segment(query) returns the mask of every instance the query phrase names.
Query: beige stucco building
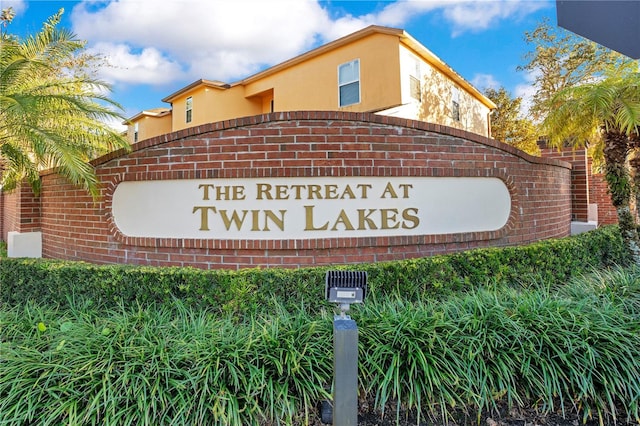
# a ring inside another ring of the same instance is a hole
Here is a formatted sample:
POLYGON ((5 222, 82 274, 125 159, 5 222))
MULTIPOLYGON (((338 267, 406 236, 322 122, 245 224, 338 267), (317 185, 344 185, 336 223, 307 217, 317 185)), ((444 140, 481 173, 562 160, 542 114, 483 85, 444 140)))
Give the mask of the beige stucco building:
POLYGON ((496 105, 465 80, 445 63, 403 30, 378 26, 370 26, 231 84, 218 81, 199 80, 165 97, 162 101, 170 104, 172 108, 159 108, 141 112, 128 120, 128 136, 132 143, 158 135, 207 123, 272 112, 303 110, 370 112, 392 116, 441 124, 490 137, 489 113, 496 105))

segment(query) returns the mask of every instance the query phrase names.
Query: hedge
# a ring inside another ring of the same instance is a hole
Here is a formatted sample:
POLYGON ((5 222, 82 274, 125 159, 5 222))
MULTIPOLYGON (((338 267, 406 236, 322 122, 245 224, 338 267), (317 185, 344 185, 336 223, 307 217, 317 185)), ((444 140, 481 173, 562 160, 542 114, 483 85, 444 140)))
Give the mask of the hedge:
POLYGON ((550 285, 565 283, 572 277, 597 269, 629 264, 629 260, 617 226, 609 226, 567 238, 547 240, 523 246, 478 249, 452 254, 407 260, 368 264, 282 269, 205 270, 186 267, 158 267, 123 265, 96 265, 83 262, 42 259, 0 259, 0 303, 15 305, 29 301, 64 307, 79 301, 91 301, 95 307, 112 307, 118 305, 143 305, 151 303, 172 303, 177 298, 186 306, 200 308, 204 307, 225 313, 243 315, 280 305, 299 308, 302 304, 307 310, 315 312, 328 306, 324 300, 325 272, 330 269, 367 271, 370 297, 400 295, 405 300, 420 300, 425 297, 442 297, 452 292, 474 288, 490 283, 518 286, 534 280, 542 280, 550 285))
MULTIPOLYGON (((367 424, 417 424, 492 425, 486 417, 509 416, 500 425, 526 423, 517 413, 542 424, 640 425, 640 268, 617 268, 570 280, 567 284, 553 289, 543 285, 525 289, 490 287, 451 295, 445 300, 404 301, 396 299, 374 300, 351 310, 358 325, 358 397, 367 424), (531 419, 532 413, 567 416, 566 420, 531 419)), ((0 354, 0 424, 5 426, 166 425, 320 425, 315 409, 320 401, 331 398, 329 385, 333 377, 331 313, 311 314, 303 309, 289 312, 278 306, 270 312, 239 318, 183 307, 178 300, 173 306, 119 307, 98 312, 83 305, 64 309, 26 304, 0 310, 0 354)))

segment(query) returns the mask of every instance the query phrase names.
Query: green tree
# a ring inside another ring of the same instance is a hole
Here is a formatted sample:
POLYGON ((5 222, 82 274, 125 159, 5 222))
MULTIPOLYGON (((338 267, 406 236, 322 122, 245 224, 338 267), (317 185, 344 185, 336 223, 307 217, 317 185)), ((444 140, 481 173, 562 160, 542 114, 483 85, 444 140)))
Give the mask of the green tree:
POLYGON ((589 144, 602 144, 605 175, 612 201, 617 213, 620 228, 627 247, 636 264, 640 265, 640 244, 634 218, 631 212, 630 203, 632 192, 632 185, 626 165, 627 158, 633 147, 638 144, 640 121, 640 72, 625 72, 618 69, 601 80, 560 90, 549 100, 548 113, 541 126, 552 145, 561 146, 569 142, 576 146, 583 146, 589 144))
POLYGON ((495 103, 497 107, 492 113, 490 117, 492 137, 497 140, 506 143, 526 152, 533 155, 539 155, 540 151, 537 141, 537 130, 535 125, 528 119, 521 117, 521 109, 522 97, 513 97, 503 86, 498 89, 488 88, 484 90, 484 94, 495 103))
MULTIPOLYGON (((87 70, 95 66, 91 56, 83 54, 85 43, 79 40, 68 30, 57 28, 63 12, 62 8, 57 14, 48 19, 37 34, 23 39, 5 32, 1 33, 0 46, 0 162, 3 166, 2 181, 4 189, 11 189, 26 179, 37 193, 39 189, 39 170, 53 168, 71 182, 85 188, 96 198, 99 194, 98 181, 90 160, 106 152, 120 148, 128 149, 129 145, 122 135, 105 122, 110 119, 123 120, 120 106, 105 95, 111 90, 107 84, 93 77, 87 70)), ((10 22, 14 15, 8 10, 2 12, 3 26, 10 22)))
POLYGON ((526 65, 517 67, 519 71, 529 72, 534 78, 533 85, 535 89, 530 110, 531 119, 536 123, 542 121, 549 112, 549 101, 560 90, 580 84, 589 83, 601 78, 607 69, 613 67, 620 69, 636 67, 634 61, 622 55, 564 29, 550 25, 548 20, 543 20, 534 30, 525 33, 525 41, 534 48, 525 54, 526 65))

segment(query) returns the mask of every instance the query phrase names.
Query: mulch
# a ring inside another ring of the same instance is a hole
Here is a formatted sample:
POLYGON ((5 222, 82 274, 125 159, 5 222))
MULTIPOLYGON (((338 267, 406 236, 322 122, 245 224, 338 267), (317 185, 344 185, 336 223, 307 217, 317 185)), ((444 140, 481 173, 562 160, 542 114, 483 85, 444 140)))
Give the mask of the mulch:
MULTIPOLYGON (((625 426, 640 426, 640 422, 636 421, 629 422, 626 418, 618 419, 606 416, 601 419, 595 416, 586 419, 573 407, 552 412, 544 411, 534 407, 525 408, 517 407, 508 408, 505 403, 492 413, 473 413, 461 411, 454 413, 448 422, 436 417, 426 418, 422 417, 419 422, 414 412, 401 411, 398 422, 396 419, 396 408, 392 406, 388 408, 384 414, 376 410, 369 409, 370 405, 366 403, 360 403, 358 418, 358 426, 493 426, 625 426)), ((320 408, 316 417, 310 422, 310 426, 327 426, 321 421, 320 408)), ((618 413, 624 413, 623 409, 618 413)))

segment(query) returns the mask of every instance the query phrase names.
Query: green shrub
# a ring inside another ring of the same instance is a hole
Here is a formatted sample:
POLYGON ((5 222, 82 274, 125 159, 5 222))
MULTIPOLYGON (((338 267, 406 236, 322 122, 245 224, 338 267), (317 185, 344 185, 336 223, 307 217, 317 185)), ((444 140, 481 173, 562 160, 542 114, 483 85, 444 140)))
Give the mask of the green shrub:
POLYGON ((99 313, 86 306, 61 310, 40 307, 30 304, 0 312, 0 323, 3 333, 0 384, 0 425, 38 424, 43 425, 251 425, 269 419, 278 419, 285 424, 292 424, 297 416, 310 414, 317 401, 330 397, 323 386, 330 381, 330 322, 312 318, 300 310, 295 316, 284 312, 268 317, 254 317, 239 325, 233 319, 214 317, 210 312, 185 309, 179 301, 172 309, 165 305, 113 309, 99 313))
POLYGON ((456 407, 473 407, 479 412, 497 410, 497 403, 504 401, 510 406, 538 406, 541 411, 557 412, 573 406, 581 412, 585 421, 594 417, 638 421, 640 412, 640 316, 637 308, 640 301, 640 269, 626 271, 616 270, 612 273, 597 273, 596 278, 574 279, 557 289, 541 288, 519 290, 502 287, 473 291, 441 301, 408 302, 399 300, 389 303, 363 305, 355 316, 360 329, 360 343, 364 357, 361 363, 362 380, 381 409, 390 401, 402 401, 396 407, 412 408, 427 415, 438 414, 446 419, 456 407))
MULTIPOLYGON (((162 303, 172 304, 174 299, 179 299, 187 306, 213 309, 223 313, 232 313, 240 317, 256 311, 273 309, 276 302, 288 309, 294 309, 302 305, 313 313, 327 308, 324 298, 324 276, 329 267, 317 267, 294 269, 248 269, 236 271, 170 267, 164 268, 124 265, 95 265, 86 263, 37 259, 0 259, 0 301, 13 306, 28 301, 64 306, 75 300, 79 302, 90 301, 96 306, 111 307, 121 303, 127 306, 139 304, 162 303)), ((408 300, 420 300, 425 297, 444 297, 452 292, 471 289, 490 283, 519 285, 539 278, 550 284, 561 283, 592 269, 628 263, 625 249, 617 227, 606 227, 572 237, 544 241, 524 246, 470 250, 454 254, 399 261, 343 266, 335 268, 363 270, 367 272, 371 297, 387 297, 396 294, 408 300)))
MULTIPOLYGON (((325 388, 332 380, 331 315, 313 315, 303 309, 292 311, 274 302, 273 311, 253 314, 240 320, 234 315, 189 308, 176 300, 174 306, 148 304, 99 310, 86 306, 55 308, 29 303, 0 310, 0 424, 9 426, 29 424, 50 425, 230 425, 302 424, 314 420, 316 402, 329 397, 325 388)), ((537 406, 541 412, 555 412, 566 409, 581 413, 585 420, 593 417, 640 422, 640 268, 599 273, 555 286, 516 288, 501 286, 469 291, 440 300, 373 300, 351 310, 359 328, 359 370, 360 400, 372 401, 376 410, 398 409, 387 418, 398 418, 408 408, 421 415, 452 419, 457 409, 471 413, 494 410, 500 402, 513 406, 537 406)))

